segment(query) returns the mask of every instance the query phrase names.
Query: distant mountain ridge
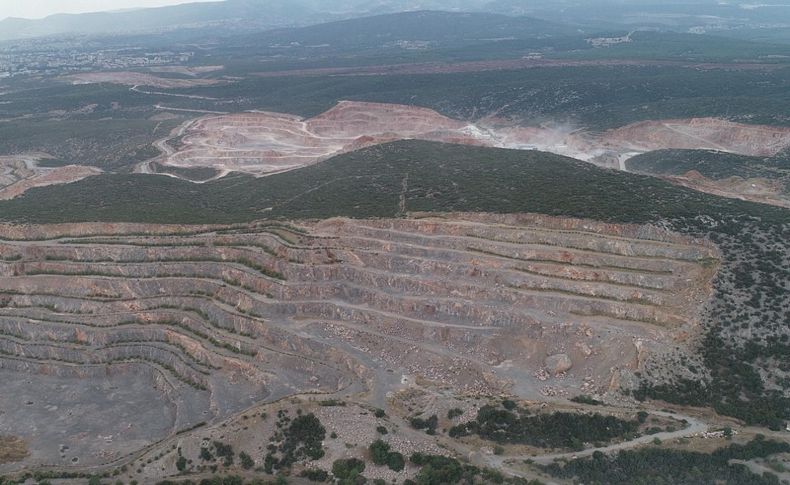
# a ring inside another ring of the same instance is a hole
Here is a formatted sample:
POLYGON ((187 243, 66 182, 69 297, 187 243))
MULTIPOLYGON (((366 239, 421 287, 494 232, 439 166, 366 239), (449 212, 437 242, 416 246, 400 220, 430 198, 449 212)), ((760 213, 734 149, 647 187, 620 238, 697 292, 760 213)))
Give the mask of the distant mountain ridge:
POLYGON ((370 16, 407 12, 437 10, 449 12, 470 12, 530 17, 578 27, 585 31, 638 30, 643 28, 681 32, 731 34, 737 36, 761 38, 760 30, 765 29, 769 38, 790 42, 786 27, 790 20, 790 7, 779 5, 744 5, 711 0, 335 0, 218 0, 202 3, 188 3, 166 7, 80 14, 59 14, 37 20, 10 18, 0 21, 0 41, 65 34, 132 34, 212 27, 225 28, 228 32, 240 33, 282 28, 299 27, 370 16))
POLYGON ((16 39, 68 34, 124 34, 150 31, 173 30, 178 28, 228 25, 255 30, 283 27, 294 27, 377 14, 429 9, 469 10, 482 8, 488 0, 348 0, 338 7, 329 7, 326 2, 319 0, 228 0, 202 3, 187 3, 173 6, 120 11, 77 14, 57 14, 41 19, 10 18, 0 21, 0 41, 16 39))
POLYGON ((518 17, 478 12, 452 12, 432 10, 391 13, 325 23, 294 29, 285 29, 253 34, 250 38, 265 44, 277 43, 282 44, 297 43, 301 45, 328 45, 345 48, 376 47, 395 42, 429 42, 438 45, 460 45, 500 39, 520 39, 553 37, 578 33, 575 28, 561 24, 528 17, 518 17))
POLYGON ((331 14, 320 15, 310 5, 318 2, 307 0, 230 0, 225 2, 189 3, 165 7, 139 9, 127 11, 86 13, 82 14, 58 14, 35 20, 10 18, 0 21, 0 40, 6 40, 64 34, 90 34, 129 33, 226 24, 236 24, 253 28, 268 28, 294 26, 333 19, 331 14))

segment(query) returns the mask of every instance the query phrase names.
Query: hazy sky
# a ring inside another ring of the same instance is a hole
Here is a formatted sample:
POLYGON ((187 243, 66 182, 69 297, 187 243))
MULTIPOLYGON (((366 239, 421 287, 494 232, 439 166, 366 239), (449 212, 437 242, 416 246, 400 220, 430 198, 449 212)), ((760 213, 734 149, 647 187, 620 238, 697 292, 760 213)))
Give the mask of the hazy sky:
POLYGON ((211 0, 0 0, 0 20, 7 17, 40 18, 57 13, 74 13, 103 11, 142 7, 152 7, 211 0))

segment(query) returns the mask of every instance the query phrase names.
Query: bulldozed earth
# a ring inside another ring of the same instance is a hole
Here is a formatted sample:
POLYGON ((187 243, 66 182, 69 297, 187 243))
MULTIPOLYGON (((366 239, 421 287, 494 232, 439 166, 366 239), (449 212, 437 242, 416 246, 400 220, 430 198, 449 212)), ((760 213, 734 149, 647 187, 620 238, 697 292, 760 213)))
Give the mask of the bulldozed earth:
MULTIPOLYGON (((688 238, 653 226, 622 225, 526 214, 506 215, 455 213, 410 216, 400 219, 343 219, 223 226, 167 226, 120 224, 89 224, 0 227, 0 371, 6 390, 0 398, 2 429, 16 444, 14 459, 0 460, 0 473, 19 471, 22 467, 97 468, 123 465, 154 444, 190 436, 193 430, 232 418, 246 426, 239 416, 256 405, 301 396, 354 399, 355 406, 325 409, 326 419, 358 421, 359 407, 390 408, 395 397, 419 387, 456 397, 510 395, 538 401, 562 401, 582 393, 621 403, 641 370, 662 361, 661 355, 683 353, 701 332, 700 317, 718 267, 719 250, 709 241, 688 238)), ((439 452, 428 442, 409 442, 411 451, 439 452)))
POLYGON ((74 182, 103 172, 95 167, 72 165, 51 168, 41 167, 38 164, 40 160, 50 158, 44 154, 31 154, 27 155, 0 157, 0 200, 11 199, 20 195, 32 188, 74 182))

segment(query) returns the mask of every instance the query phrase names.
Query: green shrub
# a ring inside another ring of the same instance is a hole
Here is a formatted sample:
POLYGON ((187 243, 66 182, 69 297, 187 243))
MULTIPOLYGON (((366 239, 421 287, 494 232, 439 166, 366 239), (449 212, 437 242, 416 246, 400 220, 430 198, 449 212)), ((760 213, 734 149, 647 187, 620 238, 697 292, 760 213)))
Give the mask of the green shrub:
POLYGON ((410 422, 411 426, 416 429, 425 430, 427 434, 431 435, 435 434, 438 423, 438 417, 435 415, 433 415, 427 419, 423 419, 418 417, 411 417, 410 422))
POLYGON ((459 408, 453 408, 448 411, 447 418, 451 420, 464 414, 463 410, 459 408))
POLYGON ((336 478, 343 480, 352 480, 361 475, 361 473, 366 469, 365 462, 356 458, 350 458, 346 459, 338 459, 333 462, 332 473, 336 478))
POLYGON ((240 452, 239 456, 241 463, 242 468, 246 469, 247 470, 251 469, 255 466, 255 462, 250 455, 245 452, 240 452))
POLYGON ((325 482, 328 480, 329 476, 328 472, 324 470, 318 469, 305 469, 300 473, 300 477, 306 478, 311 481, 320 482, 325 482))
POLYGON ((390 445, 379 439, 373 442, 369 447, 369 451, 371 456, 371 460, 374 464, 379 465, 383 465, 387 463, 387 459, 390 451, 390 445))

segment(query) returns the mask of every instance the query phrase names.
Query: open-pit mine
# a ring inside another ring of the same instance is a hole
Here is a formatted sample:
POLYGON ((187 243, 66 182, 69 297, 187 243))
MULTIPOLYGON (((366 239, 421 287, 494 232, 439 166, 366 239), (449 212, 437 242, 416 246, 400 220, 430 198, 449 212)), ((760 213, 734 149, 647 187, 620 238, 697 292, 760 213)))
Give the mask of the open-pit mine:
MULTIPOLYGON (((234 172, 264 176, 309 166, 337 155, 369 146, 398 140, 413 139, 502 148, 545 151, 586 161, 607 168, 626 170, 626 161, 633 156, 661 149, 700 149, 763 157, 773 156, 790 146, 790 128, 742 124, 714 118, 644 121, 598 133, 566 126, 521 126, 509 120, 492 117, 473 122, 452 119, 430 109, 404 105, 343 101, 324 113, 309 119, 287 114, 266 112, 251 112, 223 115, 212 115, 189 121, 173 132, 170 137, 157 143, 163 154, 155 160, 144 162, 136 171, 146 173, 153 171, 183 178, 183 169, 209 168, 214 170, 215 178, 234 172), (151 170, 152 163, 163 166, 166 170, 151 170)), ((706 192, 781 205, 790 205, 790 200, 782 187, 763 180, 717 181, 701 178, 697 173, 669 179, 706 192)))
POLYGON ((417 382, 424 386, 450 386, 461 395, 511 394, 546 401, 584 393, 601 396, 631 386, 635 375, 664 353, 681 351, 699 332, 699 312, 709 295, 719 256, 714 245, 649 226, 618 225, 534 215, 414 214, 404 219, 356 220, 344 219, 224 226, 173 226, 92 224, 0 227, 0 371, 5 387, 0 399, 3 433, 24 440, 30 453, 0 467, 3 473, 29 466, 56 466, 62 469, 119 465, 148 445, 233 416, 254 405, 296 395, 361 396, 361 402, 384 408, 393 394, 417 382))

